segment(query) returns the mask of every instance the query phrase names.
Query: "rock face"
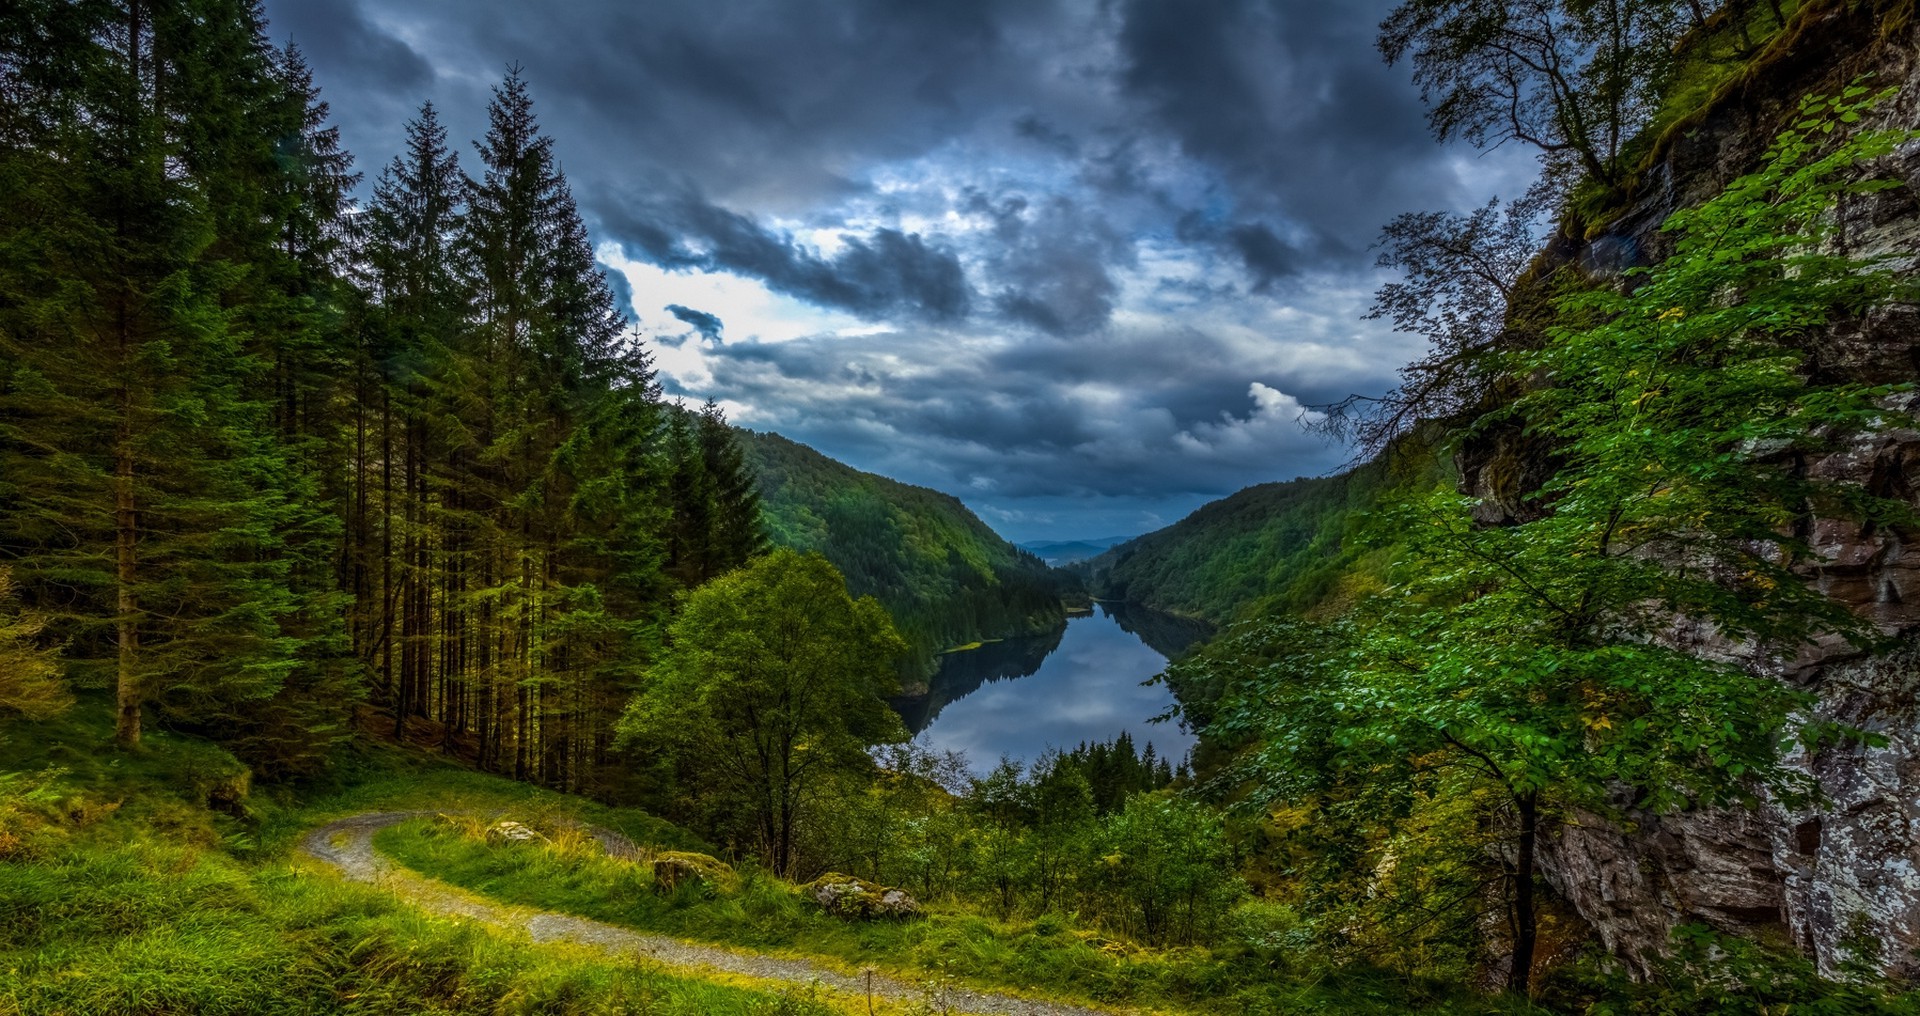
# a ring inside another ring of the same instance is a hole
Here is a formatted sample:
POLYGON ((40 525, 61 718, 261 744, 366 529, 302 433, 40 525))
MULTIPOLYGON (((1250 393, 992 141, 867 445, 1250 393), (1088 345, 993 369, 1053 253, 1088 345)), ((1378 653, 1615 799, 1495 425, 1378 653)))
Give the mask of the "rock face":
POLYGON ((903 890, 881 886, 856 877, 835 873, 829 873, 802 887, 802 891, 816 901, 828 914, 851 919, 902 919, 918 916, 922 911, 917 902, 903 890))
MULTIPOLYGON (((1920 532, 1827 521, 1814 523, 1810 540, 1829 561, 1807 579, 1901 639, 1904 649, 1871 660, 1841 646, 1815 647, 1777 674, 1817 693, 1822 713, 1883 736, 1881 747, 1845 746, 1789 761, 1815 775, 1832 804, 1823 810, 1794 811, 1770 804, 1753 811, 1696 812, 1662 817, 1629 812, 1625 825, 1573 818, 1542 846, 1545 875, 1610 948, 1640 970, 1665 947, 1674 926, 1694 921, 1766 940, 1792 942, 1831 974, 1864 943, 1868 959, 1889 973, 1920 976, 1920 536, 1920 532)), ((1891 31, 1872 5, 1810 2, 1802 8, 1814 16, 1745 92, 1728 98, 1668 144, 1625 216, 1566 256, 1601 276, 1659 259, 1668 243, 1657 227, 1674 209, 1703 200, 1752 167, 1803 94, 1835 94, 1853 78, 1871 72, 1875 87, 1896 86, 1899 93, 1874 112, 1875 126, 1920 129, 1920 29, 1908 24, 1891 31)), ((1814 370, 1870 382, 1920 381, 1920 309, 1899 306, 1833 329, 1810 344, 1814 370)), ((1920 506, 1920 428, 1877 434, 1806 467, 1817 475, 1859 481, 1874 492, 1920 506)), ((1920 190, 1911 187, 1850 199, 1840 210, 1842 241, 1853 255, 1887 254, 1920 263, 1920 190)), ((1463 491, 1485 497, 1494 516, 1518 501, 1499 475, 1526 472, 1500 460, 1510 449, 1485 443, 1462 453, 1463 491)), ((1876 171, 1920 185, 1920 143, 1911 143, 1876 171)), ((1728 655, 1733 648, 1706 638, 1694 647, 1705 655, 1728 655)))

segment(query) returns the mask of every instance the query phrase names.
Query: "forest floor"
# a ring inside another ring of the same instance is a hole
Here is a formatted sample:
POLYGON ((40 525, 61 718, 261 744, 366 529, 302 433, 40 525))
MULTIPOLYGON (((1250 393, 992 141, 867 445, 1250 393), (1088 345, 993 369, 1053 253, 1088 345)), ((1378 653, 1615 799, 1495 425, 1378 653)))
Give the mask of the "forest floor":
MULTIPOLYGON (((373 836, 382 829, 412 819, 433 816, 430 812, 365 812, 330 822, 305 836, 300 850, 352 881, 371 884, 428 912, 521 932, 540 943, 564 943, 588 947, 612 957, 649 961, 685 974, 709 971, 770 981, 819 986, 848 995, 898 1002, 918 1002, 937 1013, 971 1013, 986 1016, 1115 1016, 1115 1012, 939 985, 916 984, 879 975, 851 974, 809 961, 735 950, 641 932, 577 916, 501 903, 420 875, 382 856, 374 849, 373 836)), ((625 838, 602 833, 601 840, 625 838)))

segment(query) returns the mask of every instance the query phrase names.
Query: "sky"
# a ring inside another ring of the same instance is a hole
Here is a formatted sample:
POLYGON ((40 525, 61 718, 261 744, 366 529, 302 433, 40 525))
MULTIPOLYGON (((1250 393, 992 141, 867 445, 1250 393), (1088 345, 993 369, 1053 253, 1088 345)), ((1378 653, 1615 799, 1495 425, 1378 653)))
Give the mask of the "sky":
POLYGON ((457 140, 481 135, 489 93, 512 65, 524 74, 615 288, 653 352, 665 391, 689 402, 717 399, 737 425, 784 434, 857 467, 952 493, 1014 541, 1128 536, 1166 526, 1203 503, 1251 484, 1333 472, 1351 453, 1304 427, 1316 404, 1391 387, 1398 366, 1420 353, 1419 342, 1364 317, 1382 277, 1370 248, 1383 225, 1402 211, 1465 210, 1525 190, 1535 169, 1527 154, 1434 143, 1407 68, 1384 66, 1372 42, 1391 0, 266 0, 271 34, 304 50, 347 145, 370 180, 400 149, 405 122, 430 99, 457 140))

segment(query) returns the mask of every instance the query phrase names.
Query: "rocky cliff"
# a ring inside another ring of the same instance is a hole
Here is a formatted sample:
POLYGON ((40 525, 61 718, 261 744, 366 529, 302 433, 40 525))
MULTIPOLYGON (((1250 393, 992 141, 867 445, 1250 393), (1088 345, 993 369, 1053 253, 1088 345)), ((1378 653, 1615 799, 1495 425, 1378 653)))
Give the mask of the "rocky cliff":
MULTIPOLYGON (((1642 970, 1678 924, 1699 921, 1733 932, 1795 944, 1831 973, 1856 950, 1889 973, 1920 974, 1920 531, 1810 519, 1810 539, 1828 561, 1807 578, 1899 637, 1903 648, 1870 658, 1841 646, 1815 646, 1778 675, 1815 691, 1826 714, 1883 736, 1883 746, 1835 748, 1793 761, 1813 774, 1832 801, 1824 809, 1694 812, 1662 817, 1630 811, 1626 824, 1570 816, 1543 851, 1547 877, 1611 949, 1642 970)), ((1898 94, 1875 111, 1878 126, 1920 130, 1920 39, 1909 4, 1808 1, 1752 71, 1662 140, 1626 207, 1601 228, 1575 226, 1544 256, 1603 276, 1659 259, 1668 245, 1658 226, 1675 209, 1703 200, 1751 168, 1806 94, 1832 94, 1862 75, 1898 94)), ((1920 380, 1920 309, 1901 305, 1829 330, 1811 349, 1814 370, 1878 382, 1920 380)), ((1909 182, 1910 186, 1849 200, 1839 211, 1842 241, 1852 253, 1920 257, 1920 141, 1872 171, 1909 182)), ((1920 507, 1920 428, 1883 432, 1804 468, 1827 476, 1851 479, 1920 507)), ((1461 450, 1462 490, 1484 497, 1490 522, 1519 500, 1541 450, 1497 433, 1461 450)), ((1729 654, 1733 648, 1703 636, 1694 643, 1703 654, 1729 654)))

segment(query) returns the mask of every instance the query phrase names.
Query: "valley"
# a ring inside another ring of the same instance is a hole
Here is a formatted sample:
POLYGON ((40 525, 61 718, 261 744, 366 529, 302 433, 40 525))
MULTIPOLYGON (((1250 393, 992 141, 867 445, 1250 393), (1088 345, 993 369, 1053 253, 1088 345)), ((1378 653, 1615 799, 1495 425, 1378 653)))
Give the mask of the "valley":
POLYGON ((1920 1013, 1920 666, 1920 5, 1913 0, 1503 0, 617 3, 607 0, 26 0, 0 6, 0 1016, 1915 1016, 1920 1013))

